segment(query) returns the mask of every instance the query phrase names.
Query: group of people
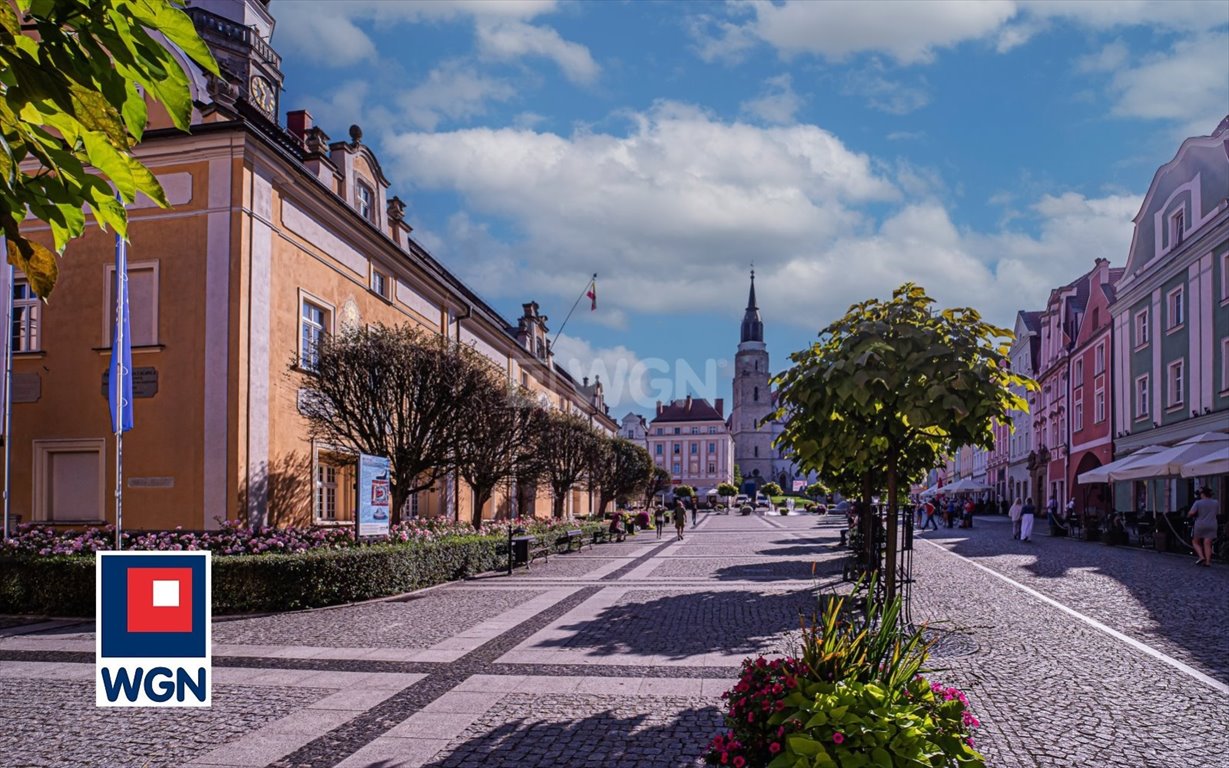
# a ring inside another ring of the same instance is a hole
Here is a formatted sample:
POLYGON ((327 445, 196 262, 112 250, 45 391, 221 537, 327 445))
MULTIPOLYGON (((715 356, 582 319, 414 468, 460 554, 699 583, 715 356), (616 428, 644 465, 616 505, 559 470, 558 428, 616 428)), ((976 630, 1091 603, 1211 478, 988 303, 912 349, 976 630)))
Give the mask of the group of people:
POLYGON ((971 528, 976 508, 975 504, 971 499, 967 499, 962 502, 954 497, 946 500, 930 501, 923 501, 915 507, 915 527, 922 531, 929 529, 938 530, 938 517, 942 518, 947 528, 952 528, 959 524, 959 528, 971 528))
POLYGON ((1013 539, 1030 543, 1035 521, 1036 509, 1030 496, 1022 503, 1019 497, 1015 499, 1008 511, 1008 516, 1012 523, 1013 539))

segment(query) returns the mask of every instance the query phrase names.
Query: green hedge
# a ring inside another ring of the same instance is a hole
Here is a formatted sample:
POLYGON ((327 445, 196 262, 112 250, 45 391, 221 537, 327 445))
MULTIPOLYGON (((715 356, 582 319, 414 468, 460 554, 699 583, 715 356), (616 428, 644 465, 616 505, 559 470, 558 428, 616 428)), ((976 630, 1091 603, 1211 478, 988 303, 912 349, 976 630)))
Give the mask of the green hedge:
MULTIPOLYGON (((212 561, 213 611, 215 615, 293 610, 360 601, 402 593, 507 567, 507 542, 501 538, 472 536, 414 543, 377 545, 293 554, 215 556, 212 561)), ((95 558, 84 556, 0 558, 0 614, 93 617, 95 610, 95 558)), ((581 524, 588 538, 602 524, 581 524)))

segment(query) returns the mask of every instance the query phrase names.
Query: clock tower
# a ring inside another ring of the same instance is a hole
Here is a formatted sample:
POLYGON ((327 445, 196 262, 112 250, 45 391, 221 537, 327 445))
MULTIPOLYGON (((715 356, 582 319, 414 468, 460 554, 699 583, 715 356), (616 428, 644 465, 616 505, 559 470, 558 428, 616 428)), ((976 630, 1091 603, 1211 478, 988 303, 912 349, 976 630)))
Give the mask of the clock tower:
POLYGON ((770 416, 774 407, 769 375, 769 357, 764 338, 764 326, 757 304, 753 272, 752 270, 748 302, 740 330, 740 340, 734 362, 733 395, 733 409, 731 415, 731 430, 735 445, 735 459, 744 480, 743 492, 776 478, 773 446, 774 430, 770 416))
MULTIPOLYGON (((223 82, 211 83, 210 90, 233 98, 234 109, 249 116, 258 115, 276 124, 278 120, 279 99, 283 81, 280 56, 270 44, 275 22, 269 12, 267 0, 188 0, 185 10, 191 16, 198 33, 211 50, 219 65, 223 82)), ((221 98, 223 104, 231 99, 221 98)))

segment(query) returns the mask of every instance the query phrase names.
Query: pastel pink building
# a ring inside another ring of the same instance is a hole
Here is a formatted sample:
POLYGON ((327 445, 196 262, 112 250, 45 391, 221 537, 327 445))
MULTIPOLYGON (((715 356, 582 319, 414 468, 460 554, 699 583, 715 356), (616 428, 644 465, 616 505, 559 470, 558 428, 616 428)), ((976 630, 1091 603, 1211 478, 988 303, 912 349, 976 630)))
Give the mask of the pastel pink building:
POLYGON ((658 401, 655 419, 650 422, 646 437, 648 448, 656 465, 670 473, 673 485, 687 485, 695 488, 699 497, 715 490, 720 483, 733 483, 733 454, 734 444, 723 413, 724 401, 719 398, 712 405, 706 400, 689 397, 664 405, 658 401))

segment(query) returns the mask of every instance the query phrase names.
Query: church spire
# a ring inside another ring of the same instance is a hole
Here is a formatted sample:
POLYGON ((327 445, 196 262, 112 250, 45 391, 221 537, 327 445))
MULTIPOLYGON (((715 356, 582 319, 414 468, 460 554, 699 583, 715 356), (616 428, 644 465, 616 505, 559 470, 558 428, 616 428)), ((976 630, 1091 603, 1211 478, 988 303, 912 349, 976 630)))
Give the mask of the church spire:
POLYGON ((760 317, 756 300, 754 280, 754 269, 752 269, 748 304, 742 321, 740 342, 763 342, 763 324, 760 317))

